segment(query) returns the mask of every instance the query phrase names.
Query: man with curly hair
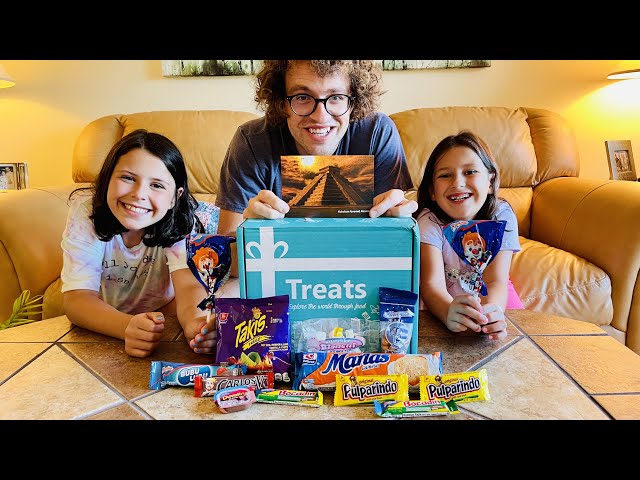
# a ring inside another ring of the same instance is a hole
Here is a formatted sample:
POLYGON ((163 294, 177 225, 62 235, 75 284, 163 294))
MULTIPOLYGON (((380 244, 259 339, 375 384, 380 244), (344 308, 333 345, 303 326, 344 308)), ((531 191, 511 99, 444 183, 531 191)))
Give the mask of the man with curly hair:
MULTIPOLYGON (((220 183, 216 204, 220 209, 218 233, 235 235, 236 229, 244 218, 283 218, 289 210, 289 205, 281 199, 282 187, 280 161, 281 155, 374 155, 374 200, 369 215, 373 218, 383 215, 394 216, 410 216, 417 208, 417 202, 405 199, 404 192, 413 186, 407 166, 405 153, 396 126, 386 114, 377 111, 382 91, 382 70, 375 62, 368 60, 266 60, 257 75, 255 100, 266 113, 262 118, 249 121, 239 127, 231 141, 221 168, 220 183)), ((231 274, 237 276, 237 263, 234 259, 231 274)))

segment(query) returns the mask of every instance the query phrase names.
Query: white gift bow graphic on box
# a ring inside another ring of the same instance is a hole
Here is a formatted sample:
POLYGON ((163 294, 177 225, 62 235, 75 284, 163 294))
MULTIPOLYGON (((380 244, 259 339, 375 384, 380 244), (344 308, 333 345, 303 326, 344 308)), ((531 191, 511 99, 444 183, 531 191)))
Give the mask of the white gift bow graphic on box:
POLYGON ((260 243, 253 241, 247 243, 245 249, 247 255, 251 257, 245 260, 247 272, 262 272, 262 297, 275 296, 275 271, 333 271, 394 270, 412 270, 412 257, 388 257, 332 258, 283 258, 288 252, 288 244, 283 241, 274 242, 274 234, 273 227, 259 227, 260 243), (261 257, 257 259, 252 250, 255 246, 261 257), (274 256, 278 247, 282 247, 282 251, 278 257, 274 256))

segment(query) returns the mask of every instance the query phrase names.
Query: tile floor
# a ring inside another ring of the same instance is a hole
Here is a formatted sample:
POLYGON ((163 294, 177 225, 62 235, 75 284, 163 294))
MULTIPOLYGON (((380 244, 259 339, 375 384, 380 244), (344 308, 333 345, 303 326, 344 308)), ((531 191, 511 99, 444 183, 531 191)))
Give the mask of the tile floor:
MULTIPOLYGON (((45 419, 146 420, 150 419, 263 420, 386 420, 375 416, 371 407, 333 407, 331 393, 325 394, 325 404, 320 408, 257 404, 244 411, 228 414, 220 413, 210 398, 195 398, 191 388, 174 387, 159 391, 148 390, 150 360, 159 360, 190 363, 212 363, 210 356, 196 354, 188 349, 175 319, 171 319, 162 344, 151 357, 144 359, 131 358, 123 351, 123 342, 75 327, 64 315, 22 326, 0 331, 0 419, 45 419)), ((418 349, 420 353, 442 352, 444 372, 452 372, 487 368, 491 401, 460 405, 461 414, 444 417, 423 417, 419 419, 458 420, 506 419, 526 420, 543 419, 583 420, 640 419, 640 357, 592 324, 533 312, 512 310, 507 312, 510 320, 507 339, 492 341, 475 334, 452 334, 439 322, 421 312, 418 349)), ((232 285, 225 296, 236 296, 232 285)))

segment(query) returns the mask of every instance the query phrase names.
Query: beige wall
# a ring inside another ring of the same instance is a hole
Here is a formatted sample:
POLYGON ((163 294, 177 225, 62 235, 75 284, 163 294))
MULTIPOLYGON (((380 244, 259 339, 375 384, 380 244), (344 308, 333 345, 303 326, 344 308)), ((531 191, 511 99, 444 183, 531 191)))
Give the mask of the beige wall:
MULTIPOLYGON (((29 162, 30 187, 71 183, 71 158, 75 139, 87 122, 108 114, 177 109, 227 109, 256 112, 252 89, 254 77, 162 78, 160 60, 70 61, 0 60, 17 83, 14 87, 0 90, 0 162, 29 162)), ((452 105, 526 107, 546 108, 562 114, 572 125, 579 145, 582 177, 610 178, 604 140, 630 139, 636 155, 636 172, 640 174, 640 80, 608 81, 605 76, 612 71, 640 67, 640 61, 598 60, 493 60, 490 68, 394 72, 385 72, 384 79, 387 92, 383 97, 382 110, 388 114, 412 108, 452 105)))

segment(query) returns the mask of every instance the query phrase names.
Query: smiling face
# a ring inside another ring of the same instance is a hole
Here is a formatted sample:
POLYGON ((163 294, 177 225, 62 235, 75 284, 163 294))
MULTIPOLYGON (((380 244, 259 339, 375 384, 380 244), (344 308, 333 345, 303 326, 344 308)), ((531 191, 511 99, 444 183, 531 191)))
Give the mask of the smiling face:
POLYGON ((473 220, 486 201, 488 193, 493 193, 493 188, 491 183, 493 175, 488 170, 478 155, 468 147, 456 146, 446 151, 436 163, 433 178, 433 186, 431 190, 431 197, 445 213, 455 220, 473 220))
MULTIPOLYGON (((313 114, 305 117, 296 115, 291 109, 287 101, 286 109, 288 113, 287 124, 296 144, 299 155, 331 155, 335 152, 340 141, 347 131, 352 107, 344 115, 337 117, 331 116, 326 110, 324 105, 319 102, 313 114)), ((285 79, 285 87, 286 95, 306 94, 321 99, 327 98, 333 94, 342 94, 351 95, 350 83, 346 73, 340 72, 333 73, 323 77, 319 77, 310 65, 305 63, 297 63, 286 72, 285 79)))
MULTIPOLYGON (((144 149, 136 148, 121 156, 118 160, 109 182, 107 194, 107 203, 112 213, 123 226, 130 231, 121 234, 128 248, 139 244, 145 233, 145 228, 161 220, 173 206, 175 202, 176 183, 170 172, 161 160, 144 149)), ((179 194, 183 193, 181 187, 179 194)))
POLYGON ((463 235, 462 241, 464 256, 471 265, 477 265, 481 263, 485 249, 485 241, 475 232, 468 232, 463 235))

